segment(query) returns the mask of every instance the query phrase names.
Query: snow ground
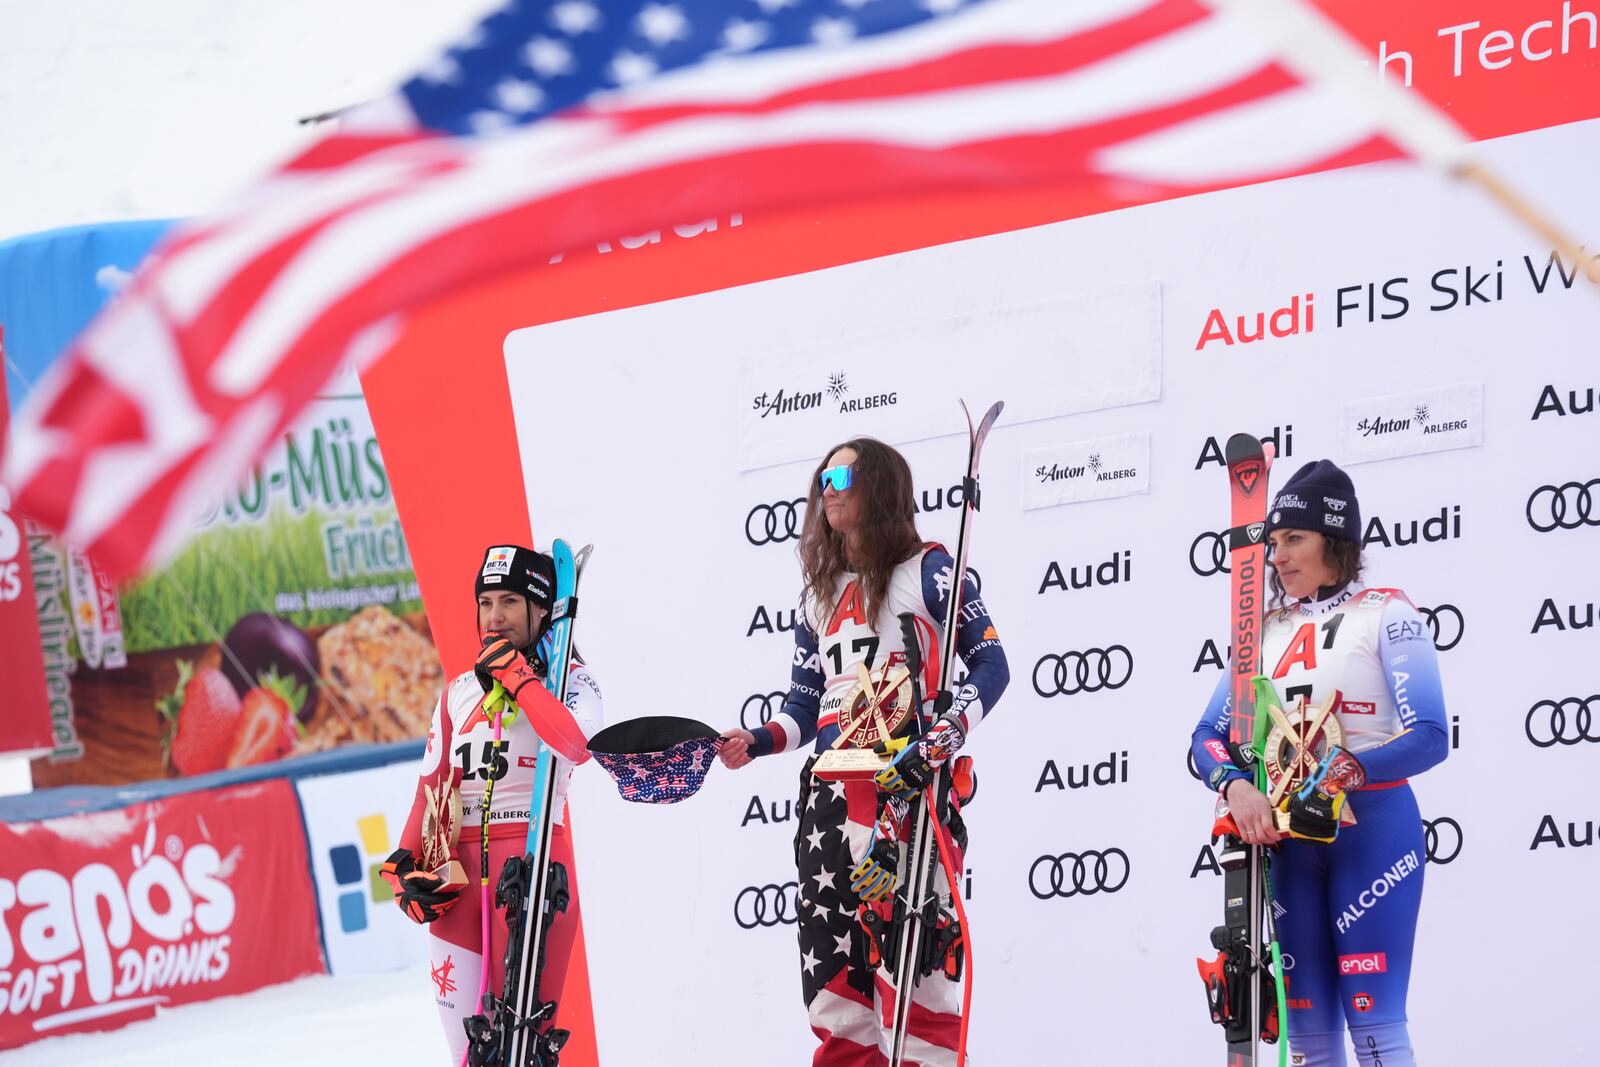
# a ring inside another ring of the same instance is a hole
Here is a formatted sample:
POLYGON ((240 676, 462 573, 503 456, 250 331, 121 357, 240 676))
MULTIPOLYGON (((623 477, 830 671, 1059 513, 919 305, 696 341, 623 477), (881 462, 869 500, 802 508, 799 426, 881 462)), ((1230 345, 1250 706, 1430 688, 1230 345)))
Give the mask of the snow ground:
POLYGON ((229 1067, 319 1067, 324 1064, 358 1064, 378 1062, 388 1051, 413 1064, 444 1064, 448 1054, 424 965, 401 972, 343 977, 314 976, 247 994, 178 1007, 118 1030, 50 1038, 0 1055, 4 1067, 72 1064, 87 1067, 174 1067, 192 1064, 225 1064, 229 1067))

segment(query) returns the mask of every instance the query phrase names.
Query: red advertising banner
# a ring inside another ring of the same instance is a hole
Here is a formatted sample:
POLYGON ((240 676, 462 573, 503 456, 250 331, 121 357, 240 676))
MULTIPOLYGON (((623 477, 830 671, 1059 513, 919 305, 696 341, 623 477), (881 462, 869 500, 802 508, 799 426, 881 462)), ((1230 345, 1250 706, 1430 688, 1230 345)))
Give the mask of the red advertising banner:
MULTIPOLYGON (((0 484, 0 693, 5 695, 3 712, 0 716, 0 753, 48 751, 52 746, 51 710, 46 689, 41 640, 28 544, 20 517, 13 513, 9 491, 0 484)), ((0 442, 3 442, 10 418, 4 373, 0 371, 0 442)), ((0 331, 0 368, 4 365, 4 339, 0 331)))
POLYGON ((0 826, 0 855, 6 858, 0 882, 0 1050, 65 1032, 115 1028, 169 1006, 244 992, 323 970, 316 907, 295 791, 287 779, 178 795, 117 810, 0 826))

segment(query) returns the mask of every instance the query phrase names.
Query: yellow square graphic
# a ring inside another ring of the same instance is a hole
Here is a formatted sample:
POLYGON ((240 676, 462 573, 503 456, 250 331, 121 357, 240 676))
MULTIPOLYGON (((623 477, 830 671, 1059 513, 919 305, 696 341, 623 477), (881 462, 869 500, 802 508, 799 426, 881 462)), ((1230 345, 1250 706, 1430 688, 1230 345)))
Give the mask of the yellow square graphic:
POLYGON ((386 815, 379 813, 360 818, 357 823, 365 853, 370 856, 386 856, 390 851, 386 815))

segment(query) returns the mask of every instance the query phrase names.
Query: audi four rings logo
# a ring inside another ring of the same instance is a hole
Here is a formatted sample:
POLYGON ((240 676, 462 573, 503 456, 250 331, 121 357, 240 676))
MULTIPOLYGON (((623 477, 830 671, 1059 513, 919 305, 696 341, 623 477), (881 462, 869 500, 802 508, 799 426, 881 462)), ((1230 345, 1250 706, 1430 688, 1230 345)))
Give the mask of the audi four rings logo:
POLYGON ((1460 824, 1450 817, 1442 817, 1432 820, 1424 819, 1426 861, 1443 865, 1454 861, 1460 853, 1463 843, 1463 836, 1460 824))
POLYGON ((1071 695, 1120 688, 1130 680, 1133 667, 1133 658, 1127 646, 1116 644, 1105 649, 1097 648, 1060 654, 1046 654, 1037 661, 1032 676, 1034 690, 1039 696, 1047 698, 1060 695, 1071 695))
POLYGON ((1432 608, 1419 607, 1418 611, 1423 617, 1429 627, 1436 649, 1441 652, 1453 649, 1460 641, 1464 633, 1464 618, 1461 612, 1455 605, 1445 603, 1432 608))
POLYGON ((770 504, 758 504, 748 512, 745 524, 745 532, 748 542, 756 546, 781 543, 799 537, 801 525, 801 514, 805 504, 804 497, 770 504))
POLYGON ((791 881, 780 885, 768 884, 757 887, 753 886, 742 889, 735 899, 734 914, 736 922, 742 929, 753 929, 759 927, 774 927, 780 924, 796 924, 798 916, 797 882, 791 881))
POLYGON ((1230 573, 1228 536, 1225 532, 1201 532, 1191 544, 1189 560, 1192 570, 1202 577, 1225 573, 1230 573))
POLYGON ((746 698, 741 708, 740 717, 741 726, 747 730, 754 730, 771 721, 774 711, 782 707, 786 694, 781 691, 764 694, 755 694, 746 698))
POLYGON ((1118 847, 1105 850, 1087 850, 1083 852, 1040 856, 1029 870, 1029 888, 1035 897, 1042 900, 1092 895, 1102 892, 1113 893, 1124 887, 1129 877, 1130 867, 1127 854, 1118 847))
POLYGON ((1538 532, 1550 532, 1556 529, 1575 529, 1583 525, 1600 526, 1600 508, 1596 508, 1596 491, 1600 489, 1600 479, 1592 479, 1582 483, 1571 481, 1556 485, 1542 485, 1531 493, 1526 506, 1526 516, 1531 527, 1538 532))
POLYGON ((1600 743, 1600 732, 1596 732, 1593 714, 1594 707, 1600 706, 1600 694, 1583 698, 1566 698, 1558 701, 1540 700, 1531 707, 1525 720, 1525 732, 1530 742, 1539 748, 1548 748, 1558 744, 1572 746, 1584 741, 1600 743))

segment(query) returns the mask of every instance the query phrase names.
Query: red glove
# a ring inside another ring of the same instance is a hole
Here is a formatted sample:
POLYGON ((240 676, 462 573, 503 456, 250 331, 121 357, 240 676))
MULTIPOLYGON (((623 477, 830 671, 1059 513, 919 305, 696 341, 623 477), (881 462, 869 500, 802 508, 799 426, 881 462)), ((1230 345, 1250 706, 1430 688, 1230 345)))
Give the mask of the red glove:
POLYGON ((475 671, 481 682, 487 679, 493 680, 485 685, 487 689, 494 681, 499 681, 514 703, 519 700, 519 693, 530 684, 542 684, 523 655, 504 637, 491 632, 484 635, 482 649, 475 663, 475 671))
POLYGON ((521 712, 525 714, 542 741, 574 765, 588 761, 587 738, 567 705, 548 691, 522 654, 515 649, 506 638, 491 633, 484 636, 482 649, 475 665, 476 674, 487 692, 497 679, 521 712))

